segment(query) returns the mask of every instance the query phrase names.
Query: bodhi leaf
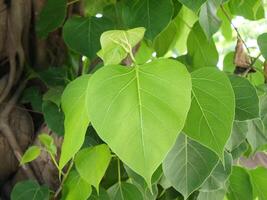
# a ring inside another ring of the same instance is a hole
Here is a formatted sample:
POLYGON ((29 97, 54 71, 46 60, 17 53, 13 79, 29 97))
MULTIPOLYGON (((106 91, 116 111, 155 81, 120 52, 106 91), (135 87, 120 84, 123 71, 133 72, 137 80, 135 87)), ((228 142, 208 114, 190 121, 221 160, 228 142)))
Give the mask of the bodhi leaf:
POLYGON ((224 166, 223 163, 221 161, 217 163, 216 167, 215 167, 210 175, 201 187, 200 191, 203 192, 208 192, 215 191, 221 189, 222 189, 225 187, 225 183, 230 175, 231 173, 232 168, 232 164, 233 160, 230 154, 226 153, 225 152, 224 161, 224 166))
POLYGON ((45 148, 45 149, 53 155, 56 155, 57 153, 57 147, 55 146, 53 137, 50 136, 50 135, 43 133, 39 135, 38 134, 38 138, 40 142, 45 148))
POLYGON ((199 18, 199 22, 205 33, 208 39, 210 39, 214 33, 215 33, 219 30, 221 23, 221 22, 217 15, 217 9, 220 5, 220 1, 216 0, 209 0, 203 4, 200 11, 199 18))
POLYGON ((217 189, 219 190, 209 191, 200 191, 198 196, 197 199, 198 200, 223 200, 225 196, 225 189, 217 189))
POLYGON ((229 200, 241 200, 239 199, 246 200, 252 200, 253 198, 252 188, 249 175, 245 169, 241 167, 234 166, 232 172, 232 173, 229 179, 230 183, 228 188, 228 192, 227 196, 229 200))
POLYGON ((163 163, 163 170, 165 175, 175 189, 183 195, 186 200, 194 191, 198 189, 201 185, 211 173, 213 169, 216 165, 218 161, 217 155, 212 151, 198 143, 190 139, 186 135, 180 134, 173 149, 169 153, 163 163))
POLYGON ((47 0, 41 12, 38 21, 37 19, 36 31, 39 37, 45 37, 49 34, 48 33, 53 31, 63 23, 65 18, 67 7, 67 0, 47 0))
POLYGON ((267 33, 263 33, 265 34, 260 35, 257 40, 258 45, 262 54, 265 59, 267 59, 267 33))
POLYGON ((100 145, 83 149, 78 152, 75 158, 75 165, 78 172, 83 179, 91 185, 95 187, 98 192, 99 190, 99 184, 105 173, 107 169, 110 162, 111 158, 110 150, 106 144, 102 144, 100 145))
POLYGON ((91 78, 88 90, 88 95, 90 98, 87 103, 90 117, 93 126, 99 135, 119 157, 129 167, 145 179, 149 186, 151 186, 151 177, 153 173, 158 167, 174 143, 184 124, 191 100, 190 96, 191 90, 191 82, 190 75, 187 71, 184 65, 176 61, 168 59, 159 59, 140 66, 128 67, 117 65, 106 66, 97 71, 91 78))
POLYGON ((128 14, 124 14, 124 20, 127 24, 128 28, 142 27, 146 28, 146 32, 145 37, 151 41, 168 25, 171 20, 173 13, 173 5, 171 0, 125 0, 126 8, 124 11, 128 14), (159 15, 160 12, 160 17, 159 15))
POLYGON ((99 40, 101 35, 103 32, 114 28, 114 26, 110 19, 108 19, 104 17, 100 18, 92 17, 78 17, 76 16, 69 19, 68 19, 63 28, 63 34, 64 40, 69 47, 77 52, 82 54, 92 59, 96 56, 97 51, 101 50, 100 49, 100 44, 99 40))
POLYGON ((76 171, 71 171, 63 186, 63 190, 62 195, 64 200, 72 200, 76 199, 83 200, 87 200, 89 197, 92 191, 92 189, 90 185, 84 180, 82 179, 76 171))
POLYGON ((145 31, 145 29, 143 28, 134 28, 136 29, 131 29, 126 31, 122 30, 115 30, 107 31, 102 34, 100 39, 101 47, 102 48, 98 53, 98 54, 104 61, 105 65, 114 64, 119 64, 128 54, 132 52, 132 48, 139 42, 143 39, 145 31))
POLYGON ((187 40, 188 54, 192 60, 192 66, 195 70, 196 69, 204 67, 216 67, 218 60, 218 53, 214 42, 212 39, 208 40, 199 24, 200 23, 195 23, 195 24, 190 33, 187 40))
POLYGON ((143 198, 141 193, 135 185, 128 183, 124 183, 124 182, 122 183, 118 183, 113 186, 108 190, 109 196, 110 196, 112 200, 143 200, 143 198))
POLYGON ((223 161, 224 148, 228 139, 230 136, 234 119, 235 102, 233 88, 232 90, 231 84, 227 76, 222 72, 215 68, 202 68, 192 73, 192 101, 191 106, 184 129, 184 132, 190 137, 211 149, 219 156, 222 161, 223 161))
POLYGON ((88 116, 88 112, 86 108, 87 106, 87 88, 89 81, 90 75, 83 75, 72 82, 67 86, 63 93, 62 98, 62 108, 65 115, 65 119, 64 124, 65 129, 64 140, 62 146, 61 155, 59 165, 60 169, 62 169, 81 147, 84 141, 85 134, 90 121, 88 116))
POLYGON ((246 121, 234 121, 233 127, 232 130, 231 136, 227 143, 226 148, 227 149, 230 151, 234 150, 236 148, 246 139, 248 131, 248 122, 246 121))
POLYGON ((12 191, 11 196, 11 200, 49 200, 49 188, 46 186, 40 186, 36 181, 28 180, 26 181, 20 182, 16 184, 12 191))
POLYGON ((37 146, 32 146, 30 147, 29 147, 23 155, 21 159, 20 164, 22 165, 26 163, 30 162, 34 160, 40 155, 41 151, 39 147, 37 146))
POLYGON ((200 8, 207 0, 178 0, 178 1, 189 8, 195 12, 198 12, 200 8))
POLYGON ((248 125, 248 129, 247 138, 248 142, 251 146, 252 147, 252 151, 256 151, 257 150, 261 147, 265 145, 267 142, 267 132, 264 126, 263 121, 259 118, 257 119, 255 119, 247 121, 248 125))
POLYGON ((254 197, 258 197, 258 200, 265 200, 267 196, 266 184, 267 182, 267 169, 263 167, 259 167, 255 169, 249 171, 249 176, 250 174, 251 181, 253 188, 253 195, 254 197))
POLYGON ((246 79, 239 76, 231 75, 229 78, 233 88, 235 95, 236 104, 235 113, 235 120, 242 121, 260 117, 259 116, 259 99, 256 90, 252 84, 246 79))

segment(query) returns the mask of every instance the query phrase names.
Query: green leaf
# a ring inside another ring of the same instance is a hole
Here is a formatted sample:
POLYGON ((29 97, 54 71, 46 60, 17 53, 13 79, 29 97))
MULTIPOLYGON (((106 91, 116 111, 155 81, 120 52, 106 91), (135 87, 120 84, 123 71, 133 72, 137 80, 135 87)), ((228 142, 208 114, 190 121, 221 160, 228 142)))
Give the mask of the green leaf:
POLYGON ((257 40, 258 45, 262 54, 265 59, 267 59, 267 33, 264 33, 260 35, 257 40))
POLYGON ((103 32, 114 28, 114 26, 111 20, 105 17, 100 18, 92 17, 78 17, 76 16, 69 19, 68 19, 63 28, 63 34, 64 40, 69 47, 77 52, 82 54, 92 59, 92 58, 96 57, 96 53, 100 50, 100 37, 103 32))
POLYGON ((64 21, 66 13, 67 7, 67 0, 47 0, 39 16, 39 19, 37 20, 36 31, 39 37, 45 37, 49 34, 48 33, 53 31, 60 26, 61 26, 64 21))
POLYGON ((189 8, 195 12, 198 12, 200 8, 207 0, 178 0, 178 1, 189 8))
POLYGON ((59 166, 62 169, 72 157, 76 154, 83 144, 87 128, 90 122, 88 114, 86 107, 87 107, 87 89, 89 82, 90 75, 85 75, 76 79, 69 84, 64 91, 62 97, 62 108, 65 115, 64 127, 65 127, 64 141, 63 141, 59 166))
POLYGON ((224 148, 228 139, 230 136, 234 119, 235 102, 233 88, 232 90, 231 84, 227 76, 222 72, 215 68, 202 68, 192 73, 192 101, 191 106, 184 129, 184 132, 190 137, 216 152, 216 153, 220 158, 223 161, 224 148))
POLYGON ((254 87, 248 80, 244 78, 239 76, 231 75, 229 78, 233 88, 235 95, 236 104, 235 113, 235 120, 242 121, 243 121, 260 117, 259 116, 259 99, 257 95, 256 89, 254 87))
POLYGON ((100 145, 83 149, 79 151, 75 157, 75 165, 78 172, 83 179, 91 185, 95 187, 98 192, 99 190, 99 184, 105 173, 107 169, 111 159, 111 154, 109 149, 107 145, 106 144, 102 144, 100 145))
POLYGON ((227 197, 228 197, 229 200, 241 200, 239 199, 246 200, 252 200, 253 198, 252 186, 250 182, 250 178, 249 175, 245 169, 241 167, 234 166, 232 172, 232 173, 229 179, 230 184, 229 184, 227 197))
POLYGON ((171 20, 173 13, 173 8, 172 1, 170 0, 135 0, 134 2, 131 0, 126 0, 127 8, 124 12, 130 12, 124 17, 124 21, 126 21, 129 28, 142 27, 146 28, 146 32, 145 37, 151 41, 168 25, 171 20), (160 12, 160 16, 159 18, 159 14, 160 12))
POLYGON ((267 169, 263 167, 259 167, 255 169, 249 171, 250 176, 252 185, 253 187, 253 191, 254 197, 258 197, 258 200, 265 200, 267 196, 266 184, 267 182, 267 169))
POLYGON ((219 8, 217 14, 222 23, 221 22, 221 26, 220 30, 222 34, 227 41, 232 41, 233 36, 233 32, 231 23, 228 18, 229 16, 231 20, 233 17, 230 12, 228 6, 228 4, 224 4, 223 7, 225 11, 226 9, 226 11, 228 15, 227 17, 224 12, 223 12, 221 8, 219 8))
POLYGON ((43 111, 45 121, 48 126, 51 130, 59 135, 64 135, 64 115, 60 108, 57 105, 50 101, 44 101, 42 105, 42 113, 43 111))
POLYGON ((85 14, 88 15, 94 16, 95 15, 99 13, 102 13, 103 12, 103 8, 111 4, 115 4, 116 2, 116 0, 86 0, 84 3, 85 14))
MULTIPOLYGON (((222 190, 225 186, 225 184, 227 180, 231 173, 233 160, 231 155, 229 153, 225 153, 224 159, 224 164, 220 161, 213 170, 209 177, 206 179, 204 183, 201 187, 200 191, 206 193, 204 192, 209 192, 218 190, 222 190)), ((212 195, 212 193, 208 194, 205 195, 212 195)), ((222 193, 221 191, 220 194, 222 193)), ((215 194, 217 194, 216 192, 215 194)))
POLYGON ((216 67, 218 60, 218 53, 214 42, 212 39, 208 40, 199 24, 200 23, 196 23, 192 29, 189 35, 187 40, 188 54, 191 57, 192 61, 192 67, 195 69, 206 67, 216 67))
POLYGON ((194 141, 190 139, 186 136, 182 134, 180 134, 173 149, 169 153, 163 163, 163 170, 165 175, 175 189, 183 195, 186 200, 194 191, 198 189, 211 173, 214 168, 218 162, 218 158, 214 152, 194 141))
POLYGON ((45 133, 41 133, 43 134, 38 135, 38 138, 40 142, 46 149, 48 151, 53 155, 56 155, 57 153, 57 149, 54 143, 54 139, 49 135, 45 133))
POLYGON ((57 86, 59 87, 54 87, 49 89, 43 96, 43 101, 50 101, 54 103, 59 107, 60 107, 61 97, 62 94, 64 89, 62 86, 57 86))
POLYGON ((233 61, 234 61, 235 52, 230 52, 224 57, 223 64, 223 71, 227 72, 228 73, 233 74, 235 70, 235 66, 233 61))
POLYGON ((198 196, 197 199, 198 200, 223 200, 225 196, 225 189, 218 189, 220 190, 208 191, 200 191, 198 196))
POLYGON ((40 79, 45 83, 48 88, 53 87, 63 86, 64 87, 69 81, 68 76, 68 72, 66 67, 50 67, 47 69, 43 70, 39 72, 38 73, 40 79))
POLYGON ((234 160, 237 159, 246 153, 249 149, 249 144, 245 141, 242 142, 242 143, 231 151, 231 154, 234 160))
POLYGON ((248 0, 250 1, 244 0, 243 1, 237 0, 230 0, 229 5, 228 3, 231 12, 232 14, 242 16, 250 20, 257 20, 261 19, 265 17, 263 4, 262 0, 248 0))
POLYGON ((232 130, 231 136, 227 143, 226 148, 227 149, 231 151, 238 147, 242 142, 244 142, 247 136, 248 130, 248 122, 246 121, 234 121, 234 122, 232 130))
POLYGON ((110 198, 106 190, 102 188, 99 188, 99 193, 98 195, 96 190, 93 190, 93 192, 89 198, 88 200, 110 200, 110 198))
POLYGON ((199 22, 205 33, 208 39, 210 39, 214 33, 216 33, 219 29, 221 25, 221 22, 217 15, 217 10, 220 5, 220 0, 206 0, 208 1, 204 3, 201 8, 199 16, 199 22))
POLYGON ((71 171, 69 174, 67 179, 63 186, 63 193, 62 195, 64 200, 72 200, 76 199, 83 200, 87 200, 91 194, 92 190, 91 186, 84 180, 82 179, 76 171, 71 171))
POLYGON ((197 19, 197 17, 195 13, 183 6, 176 17, 172 20, 169 24, 155 39, 153 44, 154 48, 156 51, 158 56, 160 57, 165 55, 170 50, 177 49, 180 54, 185 52, 186 48, 186 41, 190 31, 190 26, 193 26, 197 19))
POLYGON ((33 87, 26 88, 23 92, 22 96, 21 103, 30 103, 32 107, 32 109, 38 112, 42 112, 42 96, 38 88, 33 86, 33 87))
POLYGON ((135 55, 135 59, 137 64, 143 64, 147 62, 151 59, 152 59, 153 49, 144 41, 142 41, 139 48, 138 49, 138 50, 135 55))
POLYGON ((145 29, 141 27, 139 28, 131 29, 126 31, 122 30, 113 30, 107 31, 102 34, 100 38, 100 41, 102 49, 98 52, 98 54, 102 59, 104 61, 105 65, 114 64, 119 64, 128 54, 133 52, 132 51, 133 47, 139 43, 143 38, 144 37, 145 29))
POLYGON ((191 30, 191 29, 195 23, 198 19, 198 16, 193 12, 189 9, 187 7, 183 6, 175 19, 176 24, 177 28, 177 36, 176 41, 175 48, 178 52, 181 55, 187 52, 187 39, 191 30))
POLYGON ((262 120, 260 119, 256 119, 252 120, 249 120, 248 123, 248 130, 247 139, 252 148, 252 152, 253 151, 259 150, 258 149, 266 144, 267 144, 267 131, 266 131, 262 120))
POLYGON ((26 181, 20 182, 16 184, 12 191, 11 196, 11 200, 49 200, 49 188, 46 186, 39 186, 39 185, 36 181, 28 180, 26 181))
POLYGON ((142 194, 141 193, 135 185, 129 183, 123 182, 122 183, 118 183, 113 186, 108 190, 109 196, 110 196, 112 200, 143 200, 142 194))
POLYGON ((20 165, 23 165, 34 160, 40 155, 41 151, 39 147, 37 146, 32 146, 30 147, 29 147, 23 155, 20 161, 20 165))
POLYGON ((174 143, 184 124, 191 100, 190 96, 191 90, 191 86, 190 75, 187 71, 184 65, 176 61, 168 59, 159 59, 143 65, 132 67, 128 67, 117 65, 107 66, 99 70, 92 76, 88 90, 88 95, 90 98, 87 103, 90 117, 93 125, 99 135, 119 157, 119 158, 138 174, 145 178, 146 182, 150 185, 152 174, 158 167, 174 143), (168 134, 166 138, 166 131, 168 134))

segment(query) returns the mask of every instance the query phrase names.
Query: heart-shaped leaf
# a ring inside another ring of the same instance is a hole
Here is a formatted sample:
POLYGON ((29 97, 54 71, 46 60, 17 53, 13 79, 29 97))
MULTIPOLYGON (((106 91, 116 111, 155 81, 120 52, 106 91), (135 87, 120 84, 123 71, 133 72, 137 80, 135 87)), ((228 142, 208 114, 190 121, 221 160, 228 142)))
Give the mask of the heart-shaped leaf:
POLYGON ((227 76, 222 72, 215 68, 202 68, 192 73, 192 101, 191 106, 184 129, 184 132, 190 137, 211 149, 223 160, 224 148, 227 141, 231 133, 233 123, 234 119, 235 103, 234 93, 229 80, 227 76))
POLYGON ((106 144, 102 144, 92 147, 83 149, 77 153, 76 157, 75 158, 75 165, 77 170, 81 177, 91 185, 95 187, 98 192, 99 190, 99 184, 105 173, 107 169, 110 162, 111 158, 110 150, 106 144))
POLYGON ((191 101, 191 82, 190 75, 187 71, 184 65, 176 61, 167 59, 159 59, 154 61, 140 66, 128 67, 117 65, 107 66, 97 71, 91 78, 88 90, 89 99, 87 104, 92 124, 99 135, 119 157, 125 163, 138 174, 145 178, 146 182, 151 186, 151 177, 175 142, 176 138, 183 127, 191 101))
POLYGON ((186 136, 184 134, 180 134, 177 140, 175 145, 166 158, 163 163, 163 170, 165 175, 175 189, 183 195, 186 200, 194 191, 198 189, 205 180, 211 173, 214 168, 218 162, 218 158, 216 154, 212 151, 196 142, 190 139, 186 136))

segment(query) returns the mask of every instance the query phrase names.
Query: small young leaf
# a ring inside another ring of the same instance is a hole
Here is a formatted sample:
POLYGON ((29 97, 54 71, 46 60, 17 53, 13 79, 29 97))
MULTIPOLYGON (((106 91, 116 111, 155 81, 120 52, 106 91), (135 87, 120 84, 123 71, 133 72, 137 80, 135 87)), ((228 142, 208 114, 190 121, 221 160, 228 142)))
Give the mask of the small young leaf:
POLYGON ((30 162, 34 160, 40 155, 41 151, 39 147, 37 146, 32 146, 28 148, 22 157, 20 163, 22 165, 26 163, 30 162))
POLYGON ((142 28, 138 28, 127 30, 128 31, 120 30, 112 30, 104 32, 101 36, 100 41, 102 49, 98 52, 98 54, 104 61, 105 65, 114 64, 118 64, 126 57, 128 53, 132 52, 132 48, 139 42, 143 39, 145 31, 145 29, 141 27, 142 28))
POLYGON ((93 125, 99 135, 119 157, 124 163, 145 179, 150 187, 151 181, 151 176, 161 163, 168 152, 173 145, 184 124, 191 100, 191 84, 190 75, 184 65, 176 61, 168 59, 157 59, 156 61, 133 67, 126 67, 118 65, 113 65, 104 67, 96 72, 92 77, 88 89, 88 97, 90 97, 87 102, 89 114, 93 125))
POLYGON ((224 148, 228 139, 230 136, 234 119, 235 107, 235 102, 234 93, 230 82, 227 76, 222 72, 215 68, 202 68, 192 73, 192 101, 191 106, 184 129, 184 132, 190 137, 211 149, 216 152, 219 157, 223 161, 224 148))
POLYGON ((175 189, 183 195, 186 200, 194 191, 198 189, 205 180, 211 173, 214 168, 218 162, 218 158, 216 154, 212 151, 198 143, 190 139, 186 136, 184 134, 180 134, 173 149, 169 153, 163 163, 163 170, 165 175, 175 189))
POLYGON ((87 200, 91 194, 92 190, 91 186, 84 180, 81 178, 79 174, 75 171, 71 171, 69 174, 67 179, 63 186, 62 199, 67 200, 87 200))
POLYGON ((107 145, 106 144, 102 144, 100 145, 80 150, 75 157, 75 165, 78 172, 83 179, 91 185, 95 187, 98 192, 99 190, 99 184, 105 173, 107 169, 111 159, 111 154, 109 149, 107 145))
POLYGON ((63 141, 59 166, 62 169, 72 157, 76 154, 83 144, 87 128, 90 122, 87 109, 87 87, 89 83, 90 75, 85 75, 76 79, 67 86, 63 93, 62 98, 62 108, 64 112, 65 116, 64 126, 65 128, 64 141, 63 141))
POLYGON ((240 167, 234 166, 232 172, 232 173, 229 179, 230 184, 229 185, 228 192, 227 196, 229 200, 241 200, 239 199, 246 200, 252 200, 253 198, 252 186, 250 180, 250 178, 248 173, 244 168, 240 167))
POLYGON ((11 196, 11 200, 49 200, 49 188, 46 186, 39 186, 39 185, 36 181, 28 180, 26 181, 20 182, 16 184, 12 191, 11 196))
POLYGON ((52 137, 47 134, 43 133, 39 135, 38 138, 40 142, 48 151, 54 155, 56 155, 57 151, 57 149, 54 143, 54 141, 52 137))

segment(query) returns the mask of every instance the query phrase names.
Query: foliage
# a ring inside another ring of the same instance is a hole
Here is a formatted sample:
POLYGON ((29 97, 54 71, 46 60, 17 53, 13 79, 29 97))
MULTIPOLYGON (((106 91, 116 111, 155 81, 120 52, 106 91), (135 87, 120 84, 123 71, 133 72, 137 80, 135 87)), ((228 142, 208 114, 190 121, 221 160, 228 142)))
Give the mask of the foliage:
MULTIPOLYGON (((22 103, 30 103, 35 110, 43 113, 45 121, 52 130, 59 135, 65 135, 61 152, 57 152, 53 139, 44 133, 38 137, 42 147, 33 146, 28 149, 21 160, 22 165, 37 158, 41 151, 47 151, 59 172, 61 185, 57 192, 50 192, 51 198, 61 196, 62 200, 110 199, 141 200, 165 200, 184 199, 211 200, 266 199, 267 166, 250 169, 237 163, 240 157, 250 158, 257 152, 266 152, 267 142, 267 90, 265 72, 267 68, 263 61, 267 58, 267 32, 258 37, 258 57, 252 57, 246 44, 228 51, 224 59, 222 71, 217 67, 219 56, 214 35, 219 31, 235 45, 237 39, 232 37, 236 34, 239 41, 245 42, 236 27, 231 28, 231 20, 236 16, 241 16, 249 20, 259 20, 264 18, 264 9, 262 0, 241 1, 237 0, 117 0, 86 0, 83 16, 66 16, 66 9, 79 1, 72 2, 48 0, 40 15, 37 27, 38 34, 43 37, 63 24, 63 38, 69 49, 69 58, 78 62, 82 59, 81 70, 67 61, 65 66, 34 73, 48 88, 42 97, 38 88, 27 88, 24 92, 22 103)), ((14 187, 11 199, 20 199, 20 194, 30 199, 48 199, 49 192, 46 186, 40 186, 35 182, 28 181, 19 183, 14 187), (31 186, 34 191, 28 190, 31 186)))

